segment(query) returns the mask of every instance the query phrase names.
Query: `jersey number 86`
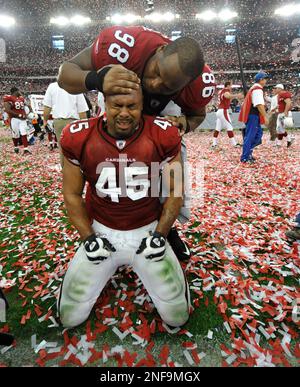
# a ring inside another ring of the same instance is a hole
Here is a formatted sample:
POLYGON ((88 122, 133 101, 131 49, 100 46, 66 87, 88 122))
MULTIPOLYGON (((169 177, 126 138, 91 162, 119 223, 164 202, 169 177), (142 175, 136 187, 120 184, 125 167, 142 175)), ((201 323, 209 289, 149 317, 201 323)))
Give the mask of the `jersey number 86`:
MULTIPOLYGON (((108 53, 111 57, 115 58, 121 63, 126 63, 129 58, 129 53, 126 48, 122 48, 118 43, 113 43, 109 46, 108 53)), ((135 42, 135 41, 134 37, 130 35, 125 33, 122 36, 122 31, 118 29, 115 33, 115 38, 129 47, 133 47, 135 42)))

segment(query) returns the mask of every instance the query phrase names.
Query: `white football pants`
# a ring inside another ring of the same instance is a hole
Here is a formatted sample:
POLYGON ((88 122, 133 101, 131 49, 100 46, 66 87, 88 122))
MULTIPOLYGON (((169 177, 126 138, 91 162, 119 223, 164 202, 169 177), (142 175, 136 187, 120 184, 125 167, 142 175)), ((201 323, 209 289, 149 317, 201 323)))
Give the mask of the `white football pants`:
POLYGON ((228 131, 233 131, 233 127, 231 121, 228 110, 226 109, 218 109, 217 113, 216 114, 216 126, 215 130, 220 132, 222 129, 226 129, 228 131))
POLYGON ((60 292, 58 303, 58 308, 62 324, 68 328, 77 326, 85 321, 88 317, 97 299, 105 286, 120 266, 130 265, 140 278, 163 321, 174 328, 185 324, 189 318, 190 298, 189 288, 182 269, 172 249, 167 242, 165 256, 161 261, 155 262, 145 258, 142 254, 137 255, 136 252, 143 238, 149 236, 149 231, 154 231, 157 221, 148 225, 134 230, 124 231, 113 230, 95 221, 93 221, 93 229, 112 243, 116 250, 108 258, 97 265, 89 261, 85 253, 83 245, 78 249, 67 270, 60 292))
POLYGON ((12 138, 18 138, 22 135, 27 135, 28 127, 27 121, 26 120, 22 120, 14 117, 11 120, 11 124, 10 122, 12 133, 12 138))

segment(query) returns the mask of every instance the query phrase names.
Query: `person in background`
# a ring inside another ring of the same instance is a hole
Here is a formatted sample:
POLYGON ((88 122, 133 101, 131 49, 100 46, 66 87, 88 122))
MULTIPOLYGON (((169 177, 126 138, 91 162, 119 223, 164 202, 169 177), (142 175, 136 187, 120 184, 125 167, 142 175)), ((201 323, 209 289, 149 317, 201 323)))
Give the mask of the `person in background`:
MULTIPOLYGON (((58 142, 60 141, 61 133, 63 128, 70 123, 76 120, 81 119, 87 118, 88 105, 83 94, 72 95, 65 91, 64 89, 60 88, 57 82, 54 82, 49 85, 46 92, 44 100, 44 109, 43 116, 44 120, 43 124, 46 128, 51 112, 53 119, 53 124, 55 132, 58 142)), ((61 165, 63 165, 63 158, 60 149, 60 155, 61 165)))
POLYGON ((230 105, 232 100, 235 98, 242 98, 243 94, 242 93, 238 94, 232 94, 232 81, 225 81, 225 87, 219 92, 218 97, 218 110, 216 114, 217 119, 216 122, 216 127, 213 136, 213 141, 212 148, 216 148, 219 134, 222 129, 226 129, 229 138, 231 142, 232 146, 236 146, 240 145, 236 141, 234 135, 233 128, 229 114, 230 105))
POLYGON ((12 131, 12 137, 14 145, 14 149, 15 153, 19 153, 19 146, 21 141, 23 148, 23 155, 32 155, 28 148, 28 141, 27 136, 28 132, 27 115, 25 109, 25 98, 21 94, 18 87, 12 87, 10 91, 11 95, 5 95, 3 98, 4 107, 5 111, 8 115, 10 120, 10 124, 12 131))
POLYGON ((276 86, 279 90, 277 96, 278 103, 277 112, 278 112, 276 129, 277 133, 277 146, 280 146, 284 137, 286 137, 287 141, 287 147, 291 146, 294 140, 290 133, 287 132, 287 128, 293 126, 293 122, 291 110, 292 108, 292 93, 286 90, 284 90, 284 86, 281 84, 276 86), (291 121, 291 126, 290 124, 291 121))
POLYGON ((240 112, 239 121, 246 124, 244 141, 243 146, 243 151, 241 157, 241 163, 252 163, 256 161, 252 155, 254 147, 260 145, 262 141, 263 131, 261 125, 263 124, 268 125, 269 123, 266 111, 263 90, 267 82, 268 74, 262 71, 255 75, 255 84, 251 87, 246 96, 240 112))

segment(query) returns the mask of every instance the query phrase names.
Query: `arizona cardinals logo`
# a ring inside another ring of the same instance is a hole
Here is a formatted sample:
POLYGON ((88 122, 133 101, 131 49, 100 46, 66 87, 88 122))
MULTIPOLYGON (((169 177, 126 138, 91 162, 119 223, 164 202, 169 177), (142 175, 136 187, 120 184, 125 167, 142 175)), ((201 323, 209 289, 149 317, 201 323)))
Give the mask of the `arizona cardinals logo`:
POLYGON ((126 141, 124 140, 117 140, 116 143, 117 147, 121 150, 124 149, 125 145, 126 145, 126 141))

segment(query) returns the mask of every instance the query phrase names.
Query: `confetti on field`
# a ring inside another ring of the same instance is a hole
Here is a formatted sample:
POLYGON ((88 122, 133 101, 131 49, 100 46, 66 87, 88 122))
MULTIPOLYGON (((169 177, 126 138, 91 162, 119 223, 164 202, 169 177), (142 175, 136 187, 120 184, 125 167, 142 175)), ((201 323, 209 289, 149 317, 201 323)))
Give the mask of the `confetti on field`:
MULTIPOLYGON (((186 137, 190 162, 204 162, 204 206, 192 208, 191 223, 178 226, 181 234, 192 248, 193 256, 189 264, 182 264, 190 283, 193 310, 190 323, 181 329, 171 328, 161 321, 141 282, 128 267, 118 271, 99 299, 88 321, 76 333, 63 329, 56 320, 56 303, 58 291, 69 263, 80 243, 76 230, 69 226, 64 210, 58 152, 50 153, 41 143, 33 146, 33 156, 14 155, 12 146, 1 142, 6 134, 0 131, 0 147, 1 192, 0 284, 19 307, 19 321, 8 321, 10 325, 28 328, 37 325, 42 328, 28 336, 28 346, 37 365, 74 365, 157 366, 200 365, 209 358, 211 346, 215 345, 223 366, 286 366, 300 359, 299 335, 300 303, 299 281, 300 267, 299 247, 297 243, 290 245, 285 238, 285 231, 292 226, 295 215, 299 211, 300 165, 299 160, 300 134, 296 133, 296 141, 291 148, 276 149, 266 142, 256 151, 257 163, 248 167, 238 162, 240 150, 229 146, 226 137, 221 140, 221 149, 214 151, 210 147, 210 133, 191 134, 186 137), (209 326, 210 321, 205 321, 205 329, 201 334, 208 347, 202 348, 196 342, 199 335, 196 320, 201 320, 200 308, 210 310, 222 320, 221 324, 209 326), (167 336, 167 343, 158 348, 157 336, 167 336), (57 332, 56 339, 47 340, 48 331, 57 332), (223 344, 218 338, 221 333, 223 344)), ((6 347, 2 355, 15 349, 6 347)), ((16 349, 20 338, 16 337, 16 349)))

